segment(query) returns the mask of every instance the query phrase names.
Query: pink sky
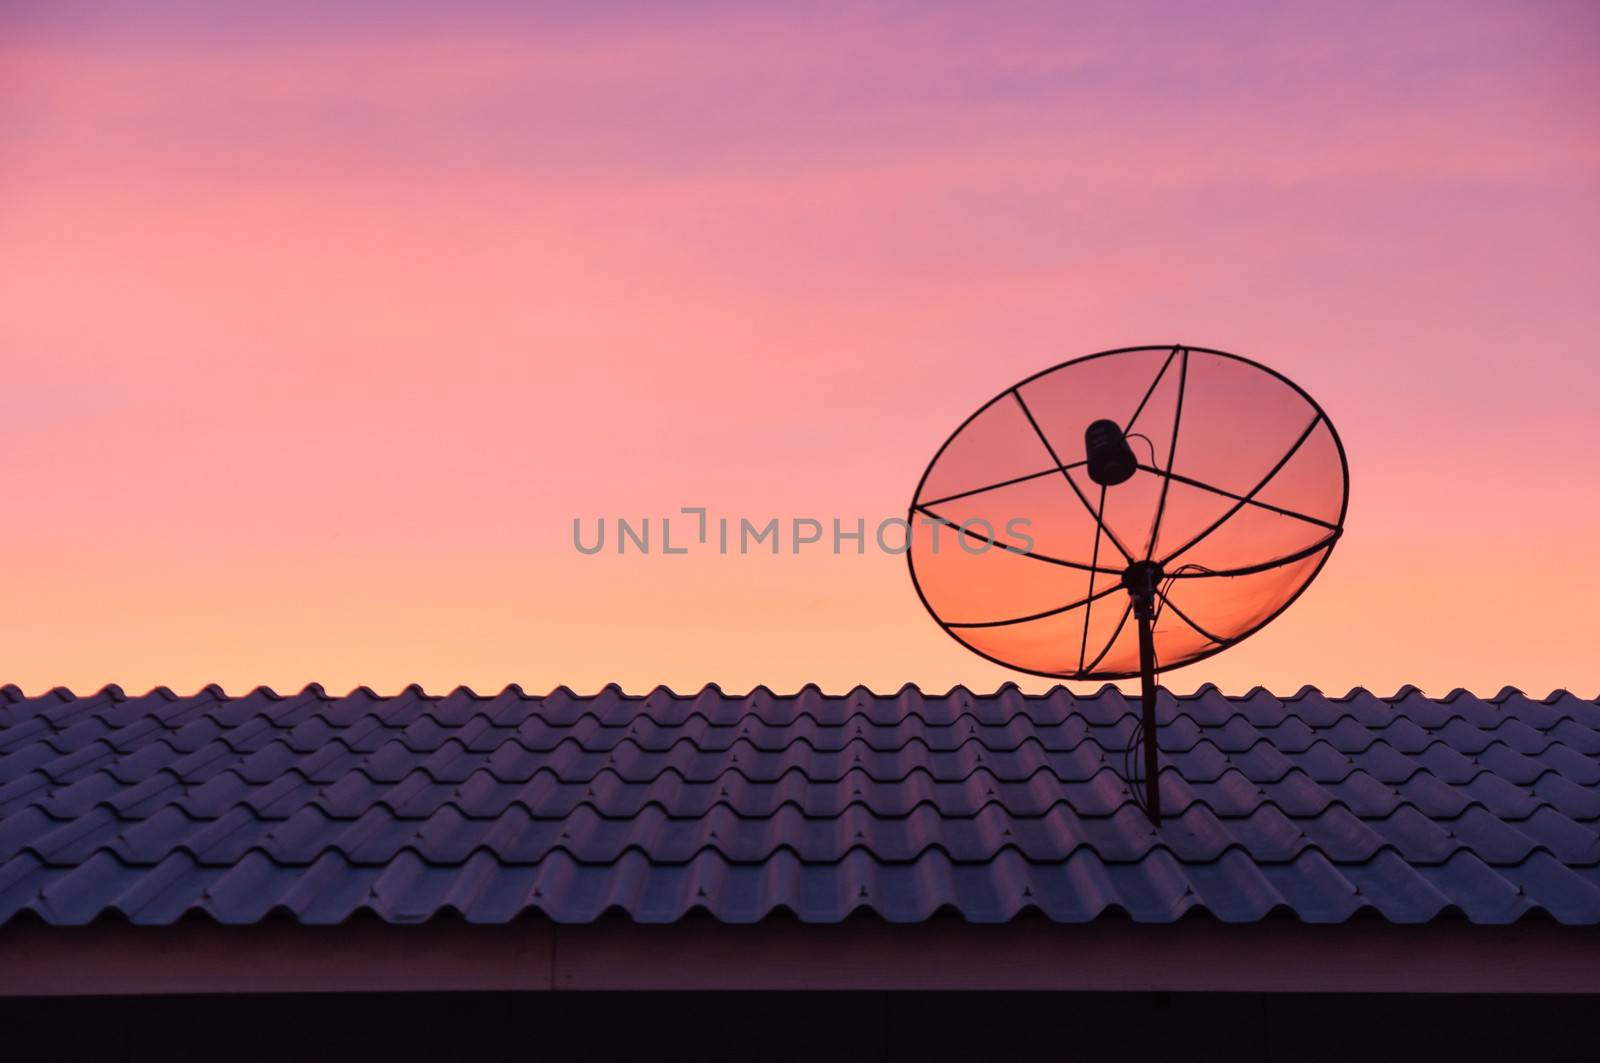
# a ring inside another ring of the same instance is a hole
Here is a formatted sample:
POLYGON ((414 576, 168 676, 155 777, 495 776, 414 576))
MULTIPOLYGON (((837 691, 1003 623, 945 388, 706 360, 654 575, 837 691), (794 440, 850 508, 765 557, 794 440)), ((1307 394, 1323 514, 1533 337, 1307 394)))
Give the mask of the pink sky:
POLYGON ((1593 427, 1600 379, 1600 18, 1591 4, 770 5, 553 6, 496 4, 276 5, 12 3, 0 17, 0 604, 0 679, 26 688, 328 686, 655 686, 993 687, 1012 676, 959 648, 926 617, 897 556, 582 557, 571 546, 571 519, 658 516, 692 504, 737 518, 900 515, 935 448, 981 402, 1044 366, 1107 347, 1177 341, 1232 350, 1287 372, 1327 409, 1350 452, 1349 533, 1310 592, 1259 636, 1167 679, 1172 688, 1399 687, 1600 691, 1593 603, 1600 594, 1600 446, 1593 427))

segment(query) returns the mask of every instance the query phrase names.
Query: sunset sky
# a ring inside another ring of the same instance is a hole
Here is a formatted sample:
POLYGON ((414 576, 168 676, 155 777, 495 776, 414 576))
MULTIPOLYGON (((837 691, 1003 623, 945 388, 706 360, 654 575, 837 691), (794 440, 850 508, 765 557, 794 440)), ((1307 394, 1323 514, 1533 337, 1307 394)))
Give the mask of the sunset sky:
POLYGON ((1048 686, 968 654, 926 617, 900 557, 877 554, 583 556, 572 547, 572 519, 658 518, 690 505, 733 519, 899 517, 934 451, 967 415, 1011 383, 1065 359, 1110 347, 1181 342, 1229 350, 1271 364, 1307 388, 1339 428, 1351 466, 1350 530, 1309 592, 1258 636, 1164 680, 1174 689, 1398 688, 1600 692, 1600 22, 1593 3, 656 4, 8 2, 0 13, 0 679, 28 690, 222 686, 449 688, 750 687, 1048 686))

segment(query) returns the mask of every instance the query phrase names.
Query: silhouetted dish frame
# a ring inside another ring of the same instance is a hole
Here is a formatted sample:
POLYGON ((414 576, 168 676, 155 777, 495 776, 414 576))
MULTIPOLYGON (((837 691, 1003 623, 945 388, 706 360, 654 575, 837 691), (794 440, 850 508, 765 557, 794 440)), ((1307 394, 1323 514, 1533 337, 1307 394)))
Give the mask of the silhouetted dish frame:
MULTIPOLYGON (((1232 575, 1242 575, 1290 564, 1322 551, 1322 556, 1316 566, 1281 604, 1252 626, 1210 648, 1159 670, 1166 671, 1199 663, 1259 632, 1301 597, 1325 567, 1343 533, 1348 512, 1350 483, 1348 457, 1336 426, 1319 403, 1300 385, 1280 372, 1250 358, 1217 349, 1181 344, 1146 344, 1104 350, 1049 366, 1005 388, 964 419, 941 444, 919 479, 907 511, 908 528, 914 528, 920 509, 918 501, 928 478, 952 442, 976 419, 1000 402, 1014 396, 1047 449, 1054 451, 1019 392, 1028 384, 1069 367, 1108 357, 1150 351, 1182 352, 1213 355, 1247 365, 1281 381, 1302 398, 1316 415, 1306 433, 1307 437, 1319 423, 1325 424, 1334 444, 1340 464, 1342 490, 1338 516, 1324 540, 1292 553, 1242 570, 1229 570, 1232 575)), ((942 618, 929 601, 918 578, 908 530, 907 564, 913 586, 923 607, 939 627, 966 650, 1010 670, 1055 680, 1116 680, 1140 678, 1141 670, 1121 671, 1046 671, 1019 666, 978 649, 955 633, 956 628, 982 625, 949 623, 942 618)), ((1131 602, 1100 656, 1090 663, 1095 665, 1116 642, 1129 619, 1131 602)), ((1055 468, 1029 475, 1046 475, 1082 465, 1082 461, 1064 463, 1056 459, 1055 468)), ((1139 466, 1183 483, 1182 478, 1167 471, 1144 465, 1139 466)), ((1271 473, 1275 475, 1297 450, 1299 443, 1271 473)), ((1017 481, 1013 479, 975 490, 988 490, 1017 481)), ((1109 532, 1100 518, 1095 517, 1100 529, 1109 532)), ((1149 391, 1140 402, 1141 409, 1150 396, 1149 391)), ((1197 576, 1183 578, 1230 578, 1197 576)), ((1165 372, 1165 363, 1156 380, 1165 372)))

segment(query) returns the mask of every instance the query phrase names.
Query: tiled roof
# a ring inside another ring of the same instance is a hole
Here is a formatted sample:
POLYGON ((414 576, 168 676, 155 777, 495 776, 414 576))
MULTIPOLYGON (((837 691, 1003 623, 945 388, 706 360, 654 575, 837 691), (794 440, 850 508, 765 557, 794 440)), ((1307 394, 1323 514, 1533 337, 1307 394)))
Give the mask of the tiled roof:
POLYGON ((1510 689, 1487 701, 1461 691, 1436 701, 1408 687, 1387 700, 1368 693, 1225 696, 1209 686, 1188 697, 1161 696, 1164 827, 1153 831, 1117 775, 1138 704, 1109 686, 1094 695, 966 692, 826 695, 811 686, 794 695, 604 691, 431 696, 414 687, 388 698, 363 689, 333 698, 314 685, 297 695, 154 692, 129 698, 114 686, 88 697, 0 688, 0 923, 28 911, 52 924, 78 924, 113 914, 141 924, 167 924, 197 910, 225 923, 251 923, 283 912, 305 923, 337 923, 364 909, 397 924, 451 913, 493 924, 530 912, 578 923, 618 910, 641 922, 673 921, 698 908, 735 923, 786 910, 805 921, 834 922, 864 908, 896 922, 955 912, 973 921, 1005 921, 1031 909, 1064 923, 1117 914, 1156 924, 1198 911, 1235 923, 1285 913, 1320 924, 1372 913, 1405 923, 1462 915, 1476 923, 1509 923, 1535 912, 1575 925, 1600 922, 1600 705, 1562 692, 1539 702, 1510 689))

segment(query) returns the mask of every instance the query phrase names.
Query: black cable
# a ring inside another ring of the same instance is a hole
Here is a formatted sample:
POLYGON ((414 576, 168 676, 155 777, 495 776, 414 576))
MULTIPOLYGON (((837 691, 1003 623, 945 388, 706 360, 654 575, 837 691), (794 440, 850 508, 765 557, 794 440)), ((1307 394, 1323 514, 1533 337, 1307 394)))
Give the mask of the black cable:
MULTIPOLYGON (((1149 817, 1149 809, 1144 797, 1144 780, 1137 766, 1140 762, 1136 754, 1140 750, 1144 729, 1142 714, 1137 718, 1127 746, 1121 750, 1123 754, 1123 771, 1121 778, 1137 807, 1149 817)), ((1152 674, 1152 683, 1156 686, 1160 671, 1159 658, 1152 650, 1153 665, 1152 674)), ((1155 783, 1159 787, 1159 774, 1155 783)), ((1159 615, 1159 603, 1155 614, 1159 615)), ((1151 622, 1154 627, 1154 617, 1151 622)))
POLYGON ((1153 468, 1156 464, 1156 459, 1153 441, 1146 435, 1142 433, 1127 433, 1124 438, 1127 439, 1133 439, 1137 438, 1145 441, 1150 451, 1150 464, 1153 468))
MULTIPOLYGON (((1148 816, 1149 810, 1143 795, 1143 778, 1138 773, 1139 760, 1135 755, 1139 750, 1143 733, 1142 715, 1137 719, 1127 746, 1120 750, 1123 754, 1123 772, 1119 776, 1131 795, 1136 806, 1148 816)), ((1156 595, 1157 601, 1151 621, 1152 632, 1166 602, 1166 597, 1179 573, 1188 571, 1211 572, 1207 567, 1196 563, 1190 563, 1178 567, 1173 573, 1167 575, 1156 595)), ((1159 657, 1152 648, 1153 671, 1152 682, 1157 685, 1160 669, 1159 657)))
POLYGON ((1136 806, 1148 816, 1148 809, 1143 798, 1141 779, 1137 778, 1135 766, 1137 759, 1134 754, 1140 747, 1143 728, 1142 719, 1137 719, 1130 737, 1128 745, 1120 752, 1124 754, 1122 779, 1136 806))
POLYGON ((1174 582, 1180 574, 1189 571, 1194 571, 1204 573, 1213 573, 1208 567, 1195 563, 1189 563, 1180 566, 1171 573, 1167 574, 1163 583, 1157 592, 1157 602, 1152 621, 1152 630, 1164 607, 1167 602, 1167 596, 1174 582))

